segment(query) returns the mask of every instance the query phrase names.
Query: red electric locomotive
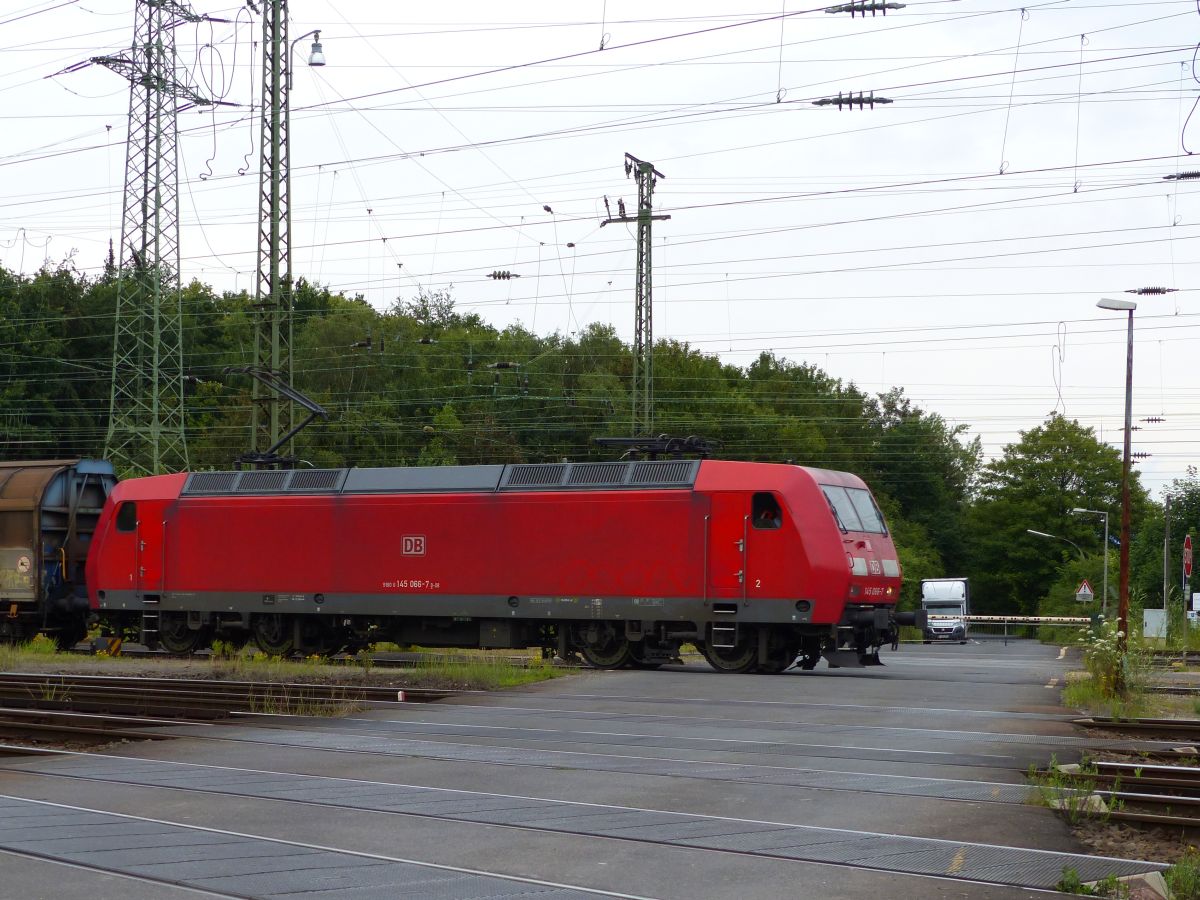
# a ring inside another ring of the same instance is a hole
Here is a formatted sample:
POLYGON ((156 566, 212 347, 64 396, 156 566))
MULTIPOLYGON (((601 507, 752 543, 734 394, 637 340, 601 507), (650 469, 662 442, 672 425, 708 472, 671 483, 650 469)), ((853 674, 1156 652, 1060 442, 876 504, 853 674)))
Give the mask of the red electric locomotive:
POLYGON ((591 665, 655 667, 676 657, 684 641, 697 645, 714 668, 726 672, 780 672, 794 663, 810 669, 824 653, 840 664, 878 661, 878 648, 896 637, 901 568, 884 520, 864 483, 855 475, 791 465, 707 460, 668 460, 440 467, 206 472, 132 479, 117 484, 97 525, 86 574, 91 605, 102 617, 178 653, 205 645, 217 636, 234 643, 250 638, 273 654, 330 652, 378 641, 451 647, 513 648, 541 645, 564 657, 578 651, 591 665))

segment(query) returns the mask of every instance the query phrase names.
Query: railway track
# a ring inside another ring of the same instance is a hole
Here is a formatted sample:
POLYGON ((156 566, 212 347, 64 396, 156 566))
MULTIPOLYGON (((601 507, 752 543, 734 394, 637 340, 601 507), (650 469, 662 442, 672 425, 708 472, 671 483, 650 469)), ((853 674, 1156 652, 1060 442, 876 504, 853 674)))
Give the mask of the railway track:
POLYGON ((1167 664, 1175 662, 1180 662, 1186 665, 1200 665, 1200 650, 1150 650, 1149 655, 1152 661, 1167 664))
POLYGON ((444 698, 455 692, 423 689, 412 690, 365 686, 226 681, 48 674, 0 673, 0 738, 31 743, 108 743, 119 740, 166 740, 173 736, 153 733, 156 726, 211 722, 246 713, 328 715, 369 706, 408 702, 428 702, 444 698))
POLYGON ((1075 724, 1088 728, 1134 734, 1145 738, 1188 739, 1200 744, 1200 720, 1193 719, 1143 718, 1118 719, 1095 716, 1073 720, 1075 724))
POLYGON ((1091 764, 1085 771, 1076 772, 1068 770, 1068 779, 1074 786, 1063 790, 1082 800, 1090 793, 1104 801, 1104 809, 1089 810, 1085 805, 1082 810, 1103 819, 1200 830, 1200 767, 1102 761, 1091 764))
MULTIPOLYGON (((150 729, 157 725, 178 724, 178 720, 168 720, 150 717, 115 716, 48 710, 34 710, 0 705, 0 739, 20 741, 37 744, 66 742, 89 745, 109 743, 120 740, 169 740, 174 736, 155 733, 150 729)), ((0 755, 27 755, 38 750, 27 746, 16 747, 0 744, 0 755)))
MULTIPOLYGON (((440 665, 465 665, 496 661, 519 668, 527 668, 542 661, 526 655, 506 656, 489 655, 484 657, 453 653, 384 652, 370 657, 371 668, 390 669, 417 669, 440 665)), ((153 650, 137 645, 126 645, 121 646, 119 654, 122 658, 142 659, 209 660, 213 658, 210 650, 204 649, 189 653, 176 654, 159 649, 153 650)), ((340 654, 325 658, 328 664, 355 667, 361 667, 362 663, 357 656, 340 654)), ((83 643, 67 652, 73 655, 93 656, 95 652, 93 648, 83 643)), ((555 668, 579 669, 588 668, 582 664, 558 660, 553 663, 555 668)), ((682 655, 695 661, 704 659, 698 652, 682 655)))
POLYGON ((369 686, 137 677, 14 673, 0 673, 0 704, 11 708, 159 717, 165 719, 211 720, 239 713, 299 713, 319 715, 365 704, 436 701, 458 692, 427 689, 403 689, 369 686))

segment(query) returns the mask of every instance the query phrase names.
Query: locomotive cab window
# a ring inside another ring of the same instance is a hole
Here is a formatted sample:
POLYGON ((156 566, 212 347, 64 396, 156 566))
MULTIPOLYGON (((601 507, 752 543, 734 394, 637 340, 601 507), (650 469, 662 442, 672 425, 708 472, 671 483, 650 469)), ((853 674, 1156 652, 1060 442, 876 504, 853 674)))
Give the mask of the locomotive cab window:
POLYGON ((837 521, 841 530, 883 534, 887 534, 887 529, 880 512, 867 490, 860 488, 848 488, 832 485, 820 485, 837 521))
POLYGON ((821 488, 824 493, 839 527, 843 532, 852 531, 863 531, 862 526, 854 507, 844 488, 832 485, 822 485, 821 488))
POLYGON ((773 494, 762 492, 754 494, 752 498, 752 524, 757 529, 777 529, 781 527, 782 519, 781 507, 773 494))
POLYGON ((136 502, 128 501, 121 505, 117 512, 116 521, 117 530, 121 532, 132 532, 136 530, 137 524, 137 519, 136 502))
POLYGON ((887 534, 887 529, 882 515, 870 494, 867 490, 856 488, 847 488, 846 492, 863 526, 864 531, 881 534, 887 534))

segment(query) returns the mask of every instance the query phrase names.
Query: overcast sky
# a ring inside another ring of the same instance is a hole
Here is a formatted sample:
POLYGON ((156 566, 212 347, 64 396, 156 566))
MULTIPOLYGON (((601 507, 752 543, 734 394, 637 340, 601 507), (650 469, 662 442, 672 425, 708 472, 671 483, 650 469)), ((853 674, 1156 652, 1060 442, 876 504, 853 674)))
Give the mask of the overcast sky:
MULTIPOLYGON (((656 212, 673 217, 654 224, 654 337, 675 338, 743 366, 764 350, 814 364, 870 393, 900 386, 920 405, 981 436, 988 457, 1057 409, 1121 445, 1126 318, 1095 308, 1096 300, 1148 285, 1179 289, 1177 293, 1136 298, 1134 418, 1165 417, 1134 434, 1144 480, 1155 491, 1197 461, 1200 444, 1200 309, 1194 293, 1200 216, 1195 183, 1164 178, 1200 168, 1185 150, 1200 147, 1200 114, 1187 122, 1200 87, 1191 70, 1200 24, 1194 0, 1066 0, 1017 6, 998 0, 935 0, 863 19, 790 2, 772 5, 701 0, 437 3, 291 0, 291 38, 319 28, 327 66, 306 66, 311 37, 298 42, 292 108, 294 272, 385 308, 421 289, 451 288, 459 307, 497 324, 568 334, 598 320, 632 340, 635 237, 628 225, 599 226, 608 202, 636 207, 636 187, 622 169, 625 152, 657 164, 656 212), (862 110, 813 105, 813 100, 862 91, 894 102, 862 110), (521 274, 508 282, 486 278, 497 269, 521 274)), ((130 0, 5 0, 0 12, 0 265, 29 273, 74 251, 78 268, 95 273, 120 226, 129 91, 121 77, 97 65, 55 76, 76 61, 129 49, 134 23, 130 0)), ((253 289, 256 261, 261 19, 243 6, 195 3, 194 11, 230 21, 181 26, 176 32, 182 80, 230 105, 180 115, 182 272, 221 289, 253 289)))

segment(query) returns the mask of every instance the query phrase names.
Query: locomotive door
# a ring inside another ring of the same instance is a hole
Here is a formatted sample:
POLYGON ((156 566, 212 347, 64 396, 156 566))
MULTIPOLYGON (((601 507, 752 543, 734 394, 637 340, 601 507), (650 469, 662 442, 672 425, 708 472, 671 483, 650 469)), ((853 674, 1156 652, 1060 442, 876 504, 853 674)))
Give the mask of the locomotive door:
POLYGON ((157 593, 161 590, 163 573, 162 569, 164 548, 161 512, 143 503, 140 508, 136 534, 135 567, 135 587, 139 599, 144 599, 144 593, 157 593))
POLYGON ((734 588, 740 596, 743 592, 746 572, 746 536, 749 511, 749 497, 744 493, 718 493, 712 495, 708 537, 709 553, 709 578, 711 587, 719 594, 728 596, 734 588))

